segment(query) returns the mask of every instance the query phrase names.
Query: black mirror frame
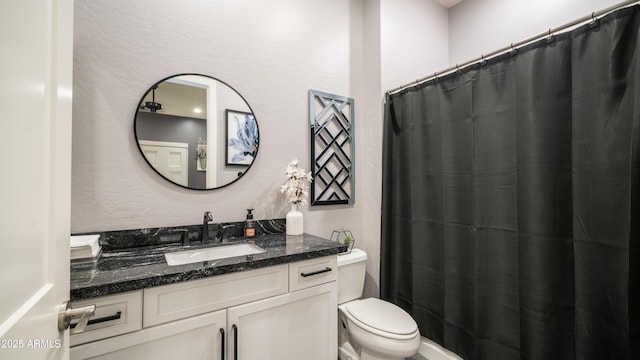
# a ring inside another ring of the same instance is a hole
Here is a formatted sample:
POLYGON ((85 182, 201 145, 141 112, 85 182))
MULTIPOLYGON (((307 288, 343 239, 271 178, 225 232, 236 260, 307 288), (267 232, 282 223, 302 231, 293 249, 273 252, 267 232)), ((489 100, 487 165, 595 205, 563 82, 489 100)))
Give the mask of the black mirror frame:
POLYGON ((207 75, 196 73, 180 73, 168 76, 158 81, 152 85, 145 91, 137 105, 134 115, 134 139, 135 141, 141 156, 153 171, 163 178, 163 179, 176 186, 186 189, 198 191, 203 191, 218 190, 237 182, 240 178, 244 177, 254 164, 258 156, 260 148, 260 128, 254 111, 244 97, 234 88, 225 82, 214 77, 207 75), (253 162, 241 171, 238 172, 238 176, 232 181, 220 186, 209 188, 194 188, 182 185, 172 181, 157 170, 150 162, 144 154, 142 147, 140 145, 137 132, 137 120, 139 110, 143 104, 144 100, 150 92, 160 84, 172 78, 182 76, 190 76, 188 75, 206 77, 214 80, 228 87, 236 93, 245 103, 254 117, 258 134, 258 145, 253 162))

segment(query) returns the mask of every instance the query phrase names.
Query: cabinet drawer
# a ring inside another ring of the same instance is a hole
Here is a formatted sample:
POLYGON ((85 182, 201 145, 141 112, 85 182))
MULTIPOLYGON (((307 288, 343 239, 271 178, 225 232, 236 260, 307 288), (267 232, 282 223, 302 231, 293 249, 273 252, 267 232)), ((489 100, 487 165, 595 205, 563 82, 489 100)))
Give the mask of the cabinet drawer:
POLYGON ((70 348, 70 360, 94 359, 131 360, 147 359, 160 360, 167 359, 176 360, 207 359, 213 360, 223 359, 221 355, 224 336, 222 331, 226 326, 226 310, 219 311, 145 329, 126 335, 114 337, 70 348))
POLYGON ((203 279, 168 285, 149 288, 144 290, 144 303, 143 326, 147 327, 180 319, 205 313, 256 300, 288 292, 288 264, 284 264, 255 270, 245 271, 203 279))
MULTIPOLYGON (((79 307, 94 304, 96 305, 95 315, 90 318, 87 326, 84 332, 70 335, 70 345, 73 346, 105 338, 138 330, 142 328, 142 290, 80 301, 72 302, 72 307, 79 307)), ((72 327, 79 321, 73 320, 72 327)))
POLYGON ((289 285, 290 291, 294 291, 318 285, 337 280, 337 256, 334 255, 315 259, 306 260, 289 264, 289 285))

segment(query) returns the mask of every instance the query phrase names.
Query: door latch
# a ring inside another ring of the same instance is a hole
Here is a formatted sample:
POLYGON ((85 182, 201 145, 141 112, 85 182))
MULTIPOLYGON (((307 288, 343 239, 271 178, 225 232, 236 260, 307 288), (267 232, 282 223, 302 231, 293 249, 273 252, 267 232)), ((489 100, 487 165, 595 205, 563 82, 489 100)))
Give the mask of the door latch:
POLYGON ((89 318, 95 314, 96 306, 95 304, 90 305, 76 308, 72 308, 70 301, 64 301, 62 308, 59 312, 58 319, 58 328, 61 332, 69 328, 70 324, 73 319, 79 319, 79 321, 75 327, 70 333, 73 334, 84 332, 88 322, 89 318))

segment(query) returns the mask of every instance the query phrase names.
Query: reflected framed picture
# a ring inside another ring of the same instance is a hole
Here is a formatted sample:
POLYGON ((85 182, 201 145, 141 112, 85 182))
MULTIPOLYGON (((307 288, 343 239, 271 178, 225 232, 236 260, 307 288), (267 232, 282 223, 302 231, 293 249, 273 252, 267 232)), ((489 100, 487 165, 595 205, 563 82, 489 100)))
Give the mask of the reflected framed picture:
POLYGON ((225 165, 251 165, 257 153, 259 140, 257 124, 254 115, 251 113, 227 109, 225 110, 226 126, 226 148, 225 165))

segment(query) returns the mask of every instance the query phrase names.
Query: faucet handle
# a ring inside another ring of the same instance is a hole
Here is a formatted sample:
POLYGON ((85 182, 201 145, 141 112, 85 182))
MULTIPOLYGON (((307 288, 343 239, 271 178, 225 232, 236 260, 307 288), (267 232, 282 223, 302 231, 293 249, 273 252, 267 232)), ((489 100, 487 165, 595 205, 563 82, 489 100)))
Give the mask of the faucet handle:
POLYGON ((223 242, 226 240, 226 229, 231 228, 237 226, 234 224, 218 224, 218 234, 220 234, 219 239, 218 241, 223 242))
POLYGON ((176 234, 176 233, 180 234, 180 241, 182 244, 182 246, 190 245, 189 237, 188 236, 188 231, 189 230, 180 228, 181 229, 173 229, 168 231, 167 233, 170 234, 176 234))
POLYGON ((213 221, 213 216, 211 212, 209 211, 205 211, 203 220, 206 221, 213 221))

